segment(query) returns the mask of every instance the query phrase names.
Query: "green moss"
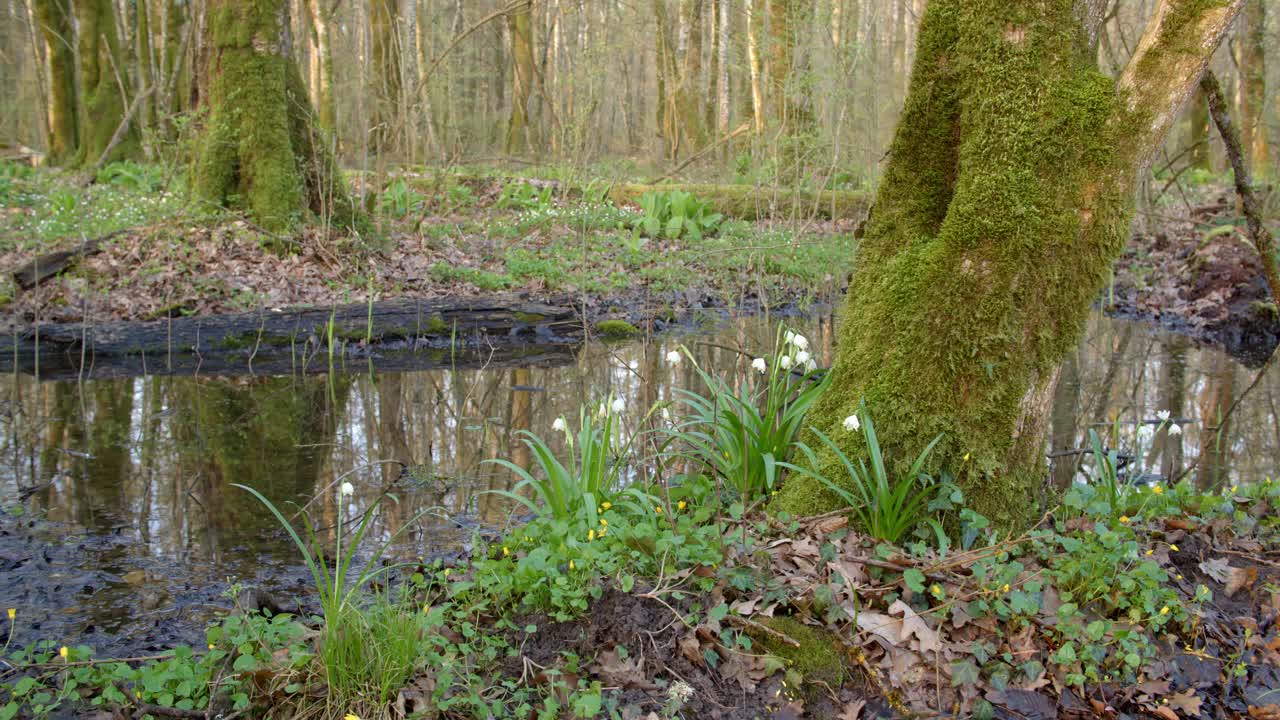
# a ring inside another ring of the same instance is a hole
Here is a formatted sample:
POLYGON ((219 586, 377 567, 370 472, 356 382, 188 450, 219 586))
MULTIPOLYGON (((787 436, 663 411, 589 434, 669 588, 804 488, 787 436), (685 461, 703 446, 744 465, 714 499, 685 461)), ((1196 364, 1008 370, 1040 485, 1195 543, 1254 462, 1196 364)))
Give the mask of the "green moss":
MULTIPOLYGON (((1108 172, 1118 137, 1106 123, 1118 103, 1113 82, 1098 72, 1082 36, 1071 0, 1032 4, 938 0, 927 5, 912 86, 850 284, 831 391, 815 405, 809 421, 843 442, 851 459, 865 452, 860 436, 843 431, 842 422, 864 399, 877 424, 892 472, 901 473, 933 437, 943 434, 929 471, 950 471, 974 508, 1005 528, 1026 525, 1037 513, 1035 502, 1047 472, 1041 448, 1044 413, 1029 412, 1049 392, 1060 357, 1076 344, 1089 308, 1123 243, 1130 201, 1126 188, 1096 180, 1108 172)), ((836 497, 814 480, 793 477, 782 490, 776 506, 799 516, 835 508, 836 497)), ((828 453, 821 468, 833 479, 846 476, 828 453)))
POLYGON ((422 332, 429 335, 439 335, 449 333, 451 329, 450 325, 446 323, 441 315, 437 314, 430 317, 422 328, 422 332))
POLYGON ((846 664, 841 652, 840 642, 827 631, 804 624, 792 617, 758 617, 757 620, 761 624, 798 642, 800 646, 794 647, 767 633, 751 630, 747 630, 754 641, 760 644, 767 653, 786 660, 789 668, 797 672, 804 681, 806 694, 824 692, 828 688, 838 688, 843 685, 846 675, 846 664))
POLYGON ((514 319, 519 322, 529 324, 535 324, 543 322, 546 320, 546 316, 542 314, 523 312, 515 312, 513 315, 514 319))
POLYGON ((616 319, 605 319, 597 322, 594 327, 597 333, 606 338, 618 339, 631 337, 640 334, 640 329, 627 321, 616 319))

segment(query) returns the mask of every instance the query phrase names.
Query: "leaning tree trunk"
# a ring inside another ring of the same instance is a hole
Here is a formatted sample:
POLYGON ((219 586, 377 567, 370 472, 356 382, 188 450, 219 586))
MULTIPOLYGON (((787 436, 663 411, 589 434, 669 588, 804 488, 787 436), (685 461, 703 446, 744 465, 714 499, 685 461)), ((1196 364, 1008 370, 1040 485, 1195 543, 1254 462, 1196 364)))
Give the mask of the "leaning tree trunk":
POLYGON ((287 0, 259 0, 250 4, 239 0, 210 0, 205 25, 209 50, 207 103, 210 115, 199 147, 195 170, 195 190, 198 196, 217 205, 246 209, 267 230, 287 229, 309 210, 327 222, 346 226, 354 220, 353 207, 339 171, 319 135, 316 118, 291 51, 287 0))
POLYGON ((48 103, 48 112, 50 133, 49 144, 49 162, 59 164, 71 158, 76 151, 78 140, 77 101, 75 75, 75 55, 70 0, 35 0, 34 9, 48 53, 50 78, 51 82, 48 103))
MULTIPOLYGON (((921 24, 911 86, 850 283, 831 389, 812 410, 811 421, 856 454, 862 439, 841 424, 865 399, 892 467, 900 473, 938 433, 944 436, 931 460, 931 470, 949 472, 966 492, 968 504, 1005 528, 1029 523, 1047 474, 1043 445, 1059 363, 1080 338, 1089 308, 1127 237, 1136 180, 1165 136, 1243 0, 1162 0, 1119 82, 1097 71, 1095 41, 1103 0, 1012 3, 995 0, 931 0, 921 24)), ((779 496, 779 506, 795 513, 811 513, 835 506, 835 498, 818 483, 794 476, 779 496)), ((823 469, 839 477, 831 457, 823 469)))
POLYGON ((79 51, 79 81, 81 108, 79 119, 79 146, 75 164, 92 166, 101 160, 110 161, 136 158, 141 156, 140 134, 134 121, 113 145, 113 140, 125 119, 126 97, 131 91, 128 68, 121 51, 113 0, 75 0, 79 51))

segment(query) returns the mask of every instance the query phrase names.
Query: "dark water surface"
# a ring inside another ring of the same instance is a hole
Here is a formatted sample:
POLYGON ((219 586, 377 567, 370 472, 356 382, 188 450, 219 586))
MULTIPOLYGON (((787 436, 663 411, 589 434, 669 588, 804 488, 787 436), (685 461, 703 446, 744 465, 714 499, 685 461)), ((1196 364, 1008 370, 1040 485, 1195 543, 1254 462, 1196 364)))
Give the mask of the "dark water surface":
MULTIPOLYGON (((305 504, 328 535, 339 516, 357 514, 388 490, 401 498, 377 516, 376 534, 387 538, 421 509, 438 508, 394 549, 402 558, 465 551, 475 532, 502 527, 511 507, 486 490, 511 488, 512 475, 482 461, 499 456, 529 463, 513 434, 525 428, 547 437, 557 416, 575 420, 581 403, 624 397, 629 429, 657 402, 672 400, 674 388, 699 387, 691 365, 668 366, 663 355, 684 342, 706 368, 747 375, 749 359, 730 350, 739 346, 763 355, 774 339, 775 324, 762 316, 731 319, 704 333, 533 355, 532 365, 377 372, 377 361, 332 374, 277 377, 134 377, 45 382, 24 374, 10 375, 0 393, 0 608, 18 608, 14 644, 45 638, 111 653, 140 653, 179 642, 200 643, 204 625, 231 602, 222 595, 232 583, 264 587, 290 597, 310 584, 292 545, 257 501, 230 483, 253 485, 275 502, 305 504), (344 480, 355 485, 354 495, 343 499, 337 489, 344 480)), ((1280 468, 1280 424, 1276 423, 1280 373, 1271 372, 1240 402, 1255 374, 1220 352, 1137 324, 1094 316, 1086 339, 1064 369, 1053 420, 1054 480, 1072 481, 1089 426, 1102 431, 1120 421, 1122 449, 1134 458, 1135 476, 1190 477, 1202 484, 1262 480, 1280 468), (1168 410, 1184 431, 1179 435, 1153 432, 1159 410, 1168 410)), ((788 321, 809 337, 824 365, 832 354, 832 321, 824 317, 788 321)))

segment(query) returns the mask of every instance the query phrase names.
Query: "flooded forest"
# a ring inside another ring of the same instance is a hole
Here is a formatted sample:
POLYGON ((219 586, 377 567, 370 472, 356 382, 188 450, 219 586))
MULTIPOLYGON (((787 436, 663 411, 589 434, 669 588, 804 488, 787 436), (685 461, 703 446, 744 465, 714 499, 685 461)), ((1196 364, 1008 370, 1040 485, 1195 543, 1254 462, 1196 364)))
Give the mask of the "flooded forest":
POLYGON ((662 718, 1280 718, 1280 259, 1273 239, 1280 228, 1280 2, 1259 0, 0 0, 0 610, 0 720, 12 718, 662 718))

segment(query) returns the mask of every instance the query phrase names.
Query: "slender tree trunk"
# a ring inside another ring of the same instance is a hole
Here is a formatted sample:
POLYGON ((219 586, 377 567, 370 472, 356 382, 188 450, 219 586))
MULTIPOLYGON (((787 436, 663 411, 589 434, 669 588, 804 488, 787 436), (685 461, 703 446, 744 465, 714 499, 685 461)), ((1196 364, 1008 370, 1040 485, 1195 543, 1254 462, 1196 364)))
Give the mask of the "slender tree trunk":
POLYGON ((765 124, 762 55, 760 34, 764 16, 764 0, 743 0, 746 16, 748 63, 749 68, 753 119, 756 133, 763 132, 765 124))
POLYGON ((135 45, 138 58, 138 75, 140 80, 137 92, 149 92, 143 100, 143 106, 137 120, 140 126, 154 132, 156 127, 158 95, 155 91, 157 82, 153 61, 153 42, 151 28, 152 15, 149 0, 137 0, 137 27, 135 45))
MULTIPOLYGON (((75 164, 91 166, 99 161, 125 117, 127 96, 132 99, 128 72, 120 46, 113 0, 75 0, 76 17, 78 26, 80 110, 79 119, 79 147, 75 164)), ((121 142, 116 144, 106 161, 137 158, 141 155, 140 136, 134 121, 126 131, 121 142)))
MULTIPOLYGON (((892 471, 900 474, 935 436, 942 435, 928 469, 952 474, 974 508, 1005 528, 1025 526, 1038 511, 1029 499, 1039 496, 1047 476, 1044 442, 1060 362, 1079 340, 1088 312, 1127 236, 1137 178, 1146 170, 1243 1, 1162 0, 1118 83, 1097 71, 1096 38, 1104 2, 1007 3, 994 0, 930 0, 921 24, 911 86, 849 286, 831 389, 812 410, 810 420, 857 457, 862 438, 843 429, 843 420, 864 402, 881 429, 880 439, 892 471)), ((818 483, 793 477, 781 492, 779 505, 799 515, 831 508, 836 498, 818 483)), ((837 479, 839 465, 828 455, 821 469, 837 479)))
POLYGON ((398 138, 392 137, 393 128, 397 126, 397 112, 400 104, 401 84, 400 56, 401 48, 398 39, 398 0, 370 0, 369 10, 372 39, 371 48, 375 96, 370 130, 374 152, 379 155, 386 153, 398 143, 398 138))
POLYGON ((1265 60, 1266 28, 1265 0, 1247 0, 1242 14, 1240 30, 1241 53, 1240 74, 1240 115, 1241 137, 1251 171, 1255 178, 1268 177, 1271 172, 1266 123, 1266 64, 1265 60))
POLYGON ((246 209, 268 230, 287 229, 308 209, 327 222, 348 226, 355 218, 345 183, 317 130, 316 119, 292 53, 286 0, 261 0, 252 4, 234 0, 209 0, 205 29, 210 53, 206 101, 210 114, 198 151, 195 173, 195 193, 209 203, 246 209))
POLYGON ((61 164, 74 156, 78 143, 77 94, 76 90, 74 38, 70 0, 35 0, 34 7, 36 18, 47 49, 51 83, 48 101, 48 123, 50 130, 48 157, 50 164, 61 164))
POLYGON ((507 16, 512 46, 512 74, 511 113, 508 124, 506 140, 506 152, 511 155, 526 149, 527 132, 529 121, 529 102, 535 74, 532 29, 532 2, 526 0, 520 10, 507 16))
POLYGON ((723 135, 729 131, 731 99, 730 94, 729 58, 730 36, 730 7, 733 0, 719 0, 718 7, 717 82, 717 118, 716 125, 718 134, 723 135))
POLYGON ((336 134, 336 106, 333 90, 333 59, 331 37, 331 26, 336 7, 333 0, 305 0, 315 32, 317 59, 319 64, 316 93, 319 126, 328 133, 336 134))
POLYGON ((1202 90, 1197 89, 1193 98, 1189 115, 1190 130, 1189 141, 1191 148, 1189 155, 1189 161, 1192 167, 1207 172, 1212 170, 1211 161, 1209 125, 1210 119, 1208 103, 1202 90))

